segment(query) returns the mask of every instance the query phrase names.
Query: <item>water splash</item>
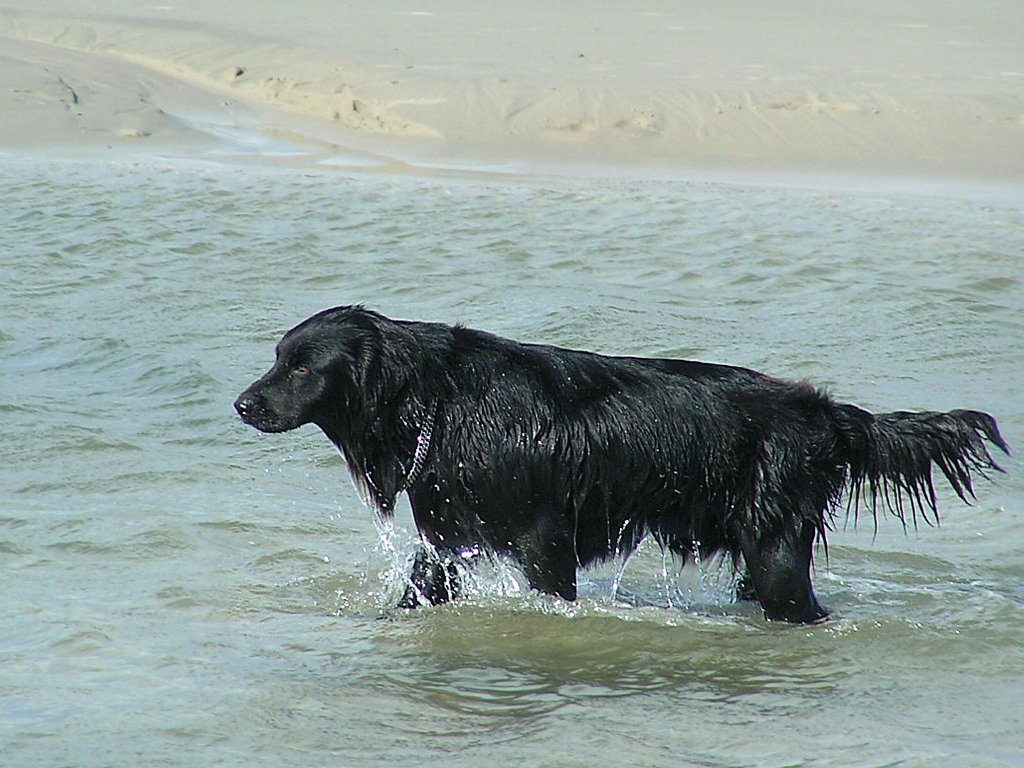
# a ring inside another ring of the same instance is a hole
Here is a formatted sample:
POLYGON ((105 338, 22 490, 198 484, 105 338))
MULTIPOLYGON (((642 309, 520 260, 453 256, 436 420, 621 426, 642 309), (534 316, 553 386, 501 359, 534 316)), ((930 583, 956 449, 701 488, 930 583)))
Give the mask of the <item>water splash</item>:
MULTIPOLYGON (((636 608, 661 608, 675 610, 719 610, 735 603, 737 578, 729 558, 724 556, 705 557, 701 555, 699 542, 695 542, 690 553, 682 557, 647 541, 635 553, 626 553, 601 566, 578 572, 579 600, 596 605, 614 605, 636 608)), ((461 587, 461 602, 483 603, 528 598, 524 605, 544 611, 551 609, 549 602, 565 603, 558 598, 533 594, 521 567, 507 558, 474 546, 447 560, 455 567, 461 587)), ((404 527, 393 518, 386 520, 374 519, 378 538, 368 558, 381 561, 380 566, 367 565, 367 574, 377 570, 378 590, 374 590, 383 610, 394 607, 410 584, 409 576, 413 559, 420 547, 427 546, 413 528, 404 527)))
POLYGON ((621 557, 621 562, 612 580, 609 592, 609 597, 613 602, 618 600, 618 595, 625 572, 627 566, 631 557, 632 553, 628 553, 621 557))
POLYGON ((377 514, 373 518, 377 534, 377 540, 372 550, 372 557, 383 559, 383 566, 378 574, 381 597, 392 605, 396 604, 410 582, 409 577, 410 565, 420 538, 406 528, 396 525, 394 517, 383 519, 377 514))
MULTIPOLYGON (((506 597, 528 593, 530 589, 521 570, 506 558, 494 555, 476 546, 462 551, 456 558, 435 552, 439 558, 454 565, 460 585, 463 600, 477 600, 506 597)), ((373 557, 382 559, 384 564, 379 574, 381 594, 387 608, 396 604, 411 583, 409 576, 416 552, 422 547, 430 547, 414 530, 396 524, 394 518, 383 520, 374 518, 378 539, 373 548, 373 557)))

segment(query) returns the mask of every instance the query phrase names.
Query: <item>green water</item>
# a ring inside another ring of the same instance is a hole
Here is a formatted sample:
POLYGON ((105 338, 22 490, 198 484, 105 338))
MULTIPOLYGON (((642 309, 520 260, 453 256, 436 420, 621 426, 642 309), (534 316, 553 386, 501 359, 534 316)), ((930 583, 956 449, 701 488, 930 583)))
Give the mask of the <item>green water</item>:
POLYGON ((768 625, 751 606, 732 604, 729 576, 714 563, 682 575, 654 549, 583 576, 582 599, 574 605, 528 593, 518 573, 498 562, 478 573, 468 601, 385 620, 413 541, 407 509, 384 535, 349 484, 342 460, 315 429, 265 437, 239 423, 230 406, 237 393, 269 366, 278 334, 321 307, 358 301, 397 317, 464 323, 520 339, 626 354, 676 355, 735 364, 826 385, 837 397, 876 410, 979 407, 995 413, 1011 446, 1024 447, 1024 288, 1024 195, 772 188, 677 181, 409 178, 161 161, 115 164, 7 159, 0 166, 0 410, 4 426, 0 462, 0 766, 493 766, 1020 765, 1024 743, 1024 468, 1016 454, 970 508, 944 492, 942 527, 905 533, 894 519, 839 528, 816 568, 817 592, 836 618, 814 629, 768 625))

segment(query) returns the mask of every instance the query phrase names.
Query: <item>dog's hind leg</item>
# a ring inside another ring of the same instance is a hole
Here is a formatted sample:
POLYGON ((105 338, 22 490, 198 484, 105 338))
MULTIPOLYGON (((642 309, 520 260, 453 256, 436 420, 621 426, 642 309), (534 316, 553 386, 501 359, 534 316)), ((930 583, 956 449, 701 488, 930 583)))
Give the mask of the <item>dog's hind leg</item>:
POLYGON ((828 613, 818 602, 811 585, 810 570, 815 532, 815 526, 809 521, 796 521, 793 527, 768 533, 742 530, 739 537, 749 576, 749 582, 768 620, 781 620, 796 623, 814 623, 826 618, 828 613))
POLYGON ((531 588, 572 601, 577 598, 576 568, 577 564, 571 526, 555 510, 538 516, 537 527, 522 537, 518 543, 518 556, 531 588))
POLYGON ((453 562, 438 555, 436 551, 424 546, 416 552, 409 578, 409 582, 397 607, 401 609, 411 609, 426 605, 438 605, 457 599, 460 591, 458 575, 453 562))

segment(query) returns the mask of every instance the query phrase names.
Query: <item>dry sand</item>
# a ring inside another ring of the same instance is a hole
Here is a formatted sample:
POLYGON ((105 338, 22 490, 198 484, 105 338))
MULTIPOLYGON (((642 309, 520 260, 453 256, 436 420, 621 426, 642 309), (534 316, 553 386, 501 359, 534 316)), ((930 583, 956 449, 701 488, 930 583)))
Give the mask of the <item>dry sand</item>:
POLYGON ((1024 11, 1018 0, 972 4, 918 0, 885 4, 797 2, 624 2, 620 0, 419 2, 388 0, 357 4, 332 0, 158 0, 143 5, 125 0, 45 0, 30 7, 0 6, 0 152, 107 153, 114 151, 170 152, 199 155, 218 148, 270 158, 302 150, 306 159, 405 169, 453 168, 612 167, 656 175, 707 172, 851 174, 1021 182, 1024 177, 1024 11))

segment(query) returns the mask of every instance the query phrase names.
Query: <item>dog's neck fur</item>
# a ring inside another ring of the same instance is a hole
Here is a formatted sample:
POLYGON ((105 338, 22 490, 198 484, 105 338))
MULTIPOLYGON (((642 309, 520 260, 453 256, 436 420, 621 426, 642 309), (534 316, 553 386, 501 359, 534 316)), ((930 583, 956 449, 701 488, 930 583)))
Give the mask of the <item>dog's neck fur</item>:
POLYGON ((365 503, 383 518, 391 517, 398 496, 409 488, 422 477, 434 439, 434 429, 438 407, 436 401, 424 407, 410 401, 395 409, 390 416, 377 419, 367 424, 351 424, 345 435, 323 430, 328 438, 339 448, 345 459, 353 482, 365 503))
POLYGON ((437 441, 436 429, 443 396, 423 383, 444 381, 443 357, 447 348, 433 343, 431 335, 422 333, 420 324, 401 323, 363 311, 364 333, 369 340, 364 346, 371 351, 360 367, 362 371, 349 401, 334 403, 336 412, 324 421, 334 433, 323 430, 344 455, 354 483, 368 505, 384 519, 393 513, 397 497, 423 478, 431 451, 437 441))

